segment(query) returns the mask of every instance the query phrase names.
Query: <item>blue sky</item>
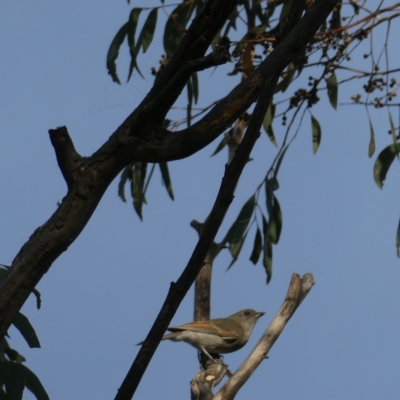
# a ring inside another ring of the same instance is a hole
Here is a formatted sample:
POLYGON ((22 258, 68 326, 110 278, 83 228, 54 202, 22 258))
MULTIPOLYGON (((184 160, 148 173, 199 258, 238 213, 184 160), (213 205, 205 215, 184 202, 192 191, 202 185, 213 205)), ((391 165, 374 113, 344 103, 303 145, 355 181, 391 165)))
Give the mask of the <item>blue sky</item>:
MULTIPOLYGON (((400 260, 396 258, 395 237, 400 211, 397 159, 390 170, 383 191, 377 188, 372 175, 373 159, 368 158, 369 125, 363 108, 359 106, 340 106, 335 112, 322 92, 320 102, 311 110, 322 126, 322 143, 316 155, 312 153, 311 130, 307 116, 297 138, 288 151, 280 171, 280 188, 276 193, 283 211, 283 229, 280 242, 274 249, 274 271, 271 283, 267 287, 262 266, 250 263, 251 239, 245 246, 238 262, 226 273, 231 258, 227 251, 221 253, 214 265, 212 301, 212 317, 221 317, 247 307, 267 312, 259 321, 248 345, 238 352, 224 357, 232 371, 239 366, 281 305, 293 272, 314 274, 316 284, 285 329, 269 355, 239 394, 238 399, 290 398, 327 399, 397 399, 399 394, 400 345, 399 298, 400 260)), ((149 189, 143 222, 139 221, 131 204, 122 202, 117 195, 117 180, 111 185, 87 227, 73 245, 57 260, 38 286, 43 299, 42 310, 36 311, 34 298, 30 298, 23 309, 36 329, 43 348, 30 350, 14 329, 10 329, 10 344, 27 357, 27 365, 38 375, 52 399, 112 399, 139 348, 134 345, 145 337, 167 293, 170 282, 178 278, 196 243, 197 235, 190 226, 191 219, 204 220, 211 208, 223 174, 226 157, 224 152, 210 159, 217 142, 189 159, 169 163, 176 200, 172 203, 162 185, 158 171, 149 189)), ((0 50, 3 55, 0 119, 1 263, 9 264, 34 230, 46 221, 66 192, 66 185, 58 168, 47 130, 66 124, 80 155, 91 155, 138 104, 152 85, 151 66, 157 66, 163 49, 155 42, 139 61, 145 80, 135 73, 130 82, 125 84, 129 62, 126 47, 118 63, 122 86, 115 85, 107 74, 105 60, 109 43, 119 27, 126 21, 131 6, 122 0, 115 2, 7 2, 2 5, 0 29, 0 50)), ((159 347, 136 394, 136 399, 169 398, 188 398, 189 382, 198 370, 196 352, 189 345, 163 342, 159 347)), ((242 206, 264 177, 276 150, 263 133, 239 183, 235 199, 217 238, 221 240, 242 206)), ((220 74, 205 70, 200 76, 202 105, 227 92, 238 78, 224 78, 231 65, 220 74)), ((372 111, 378 151, 390 143, 388 113, 372 111)), ((193 295, 191 290, 173 320, 174 325, 192 321, 193 295)), ((349 102, 350 97, 360 88, 339 91, 339 102, 349 102)), ((282 143, 283 132, 278 120, 274 126, 278 142, 282 143)), ((398 110, 392 109, 393 117, 398 121, 398 110)), ((185 95, 177 105, 186 106, 185 95)), ((392 65, 399 61, 393 53, 392 65)))

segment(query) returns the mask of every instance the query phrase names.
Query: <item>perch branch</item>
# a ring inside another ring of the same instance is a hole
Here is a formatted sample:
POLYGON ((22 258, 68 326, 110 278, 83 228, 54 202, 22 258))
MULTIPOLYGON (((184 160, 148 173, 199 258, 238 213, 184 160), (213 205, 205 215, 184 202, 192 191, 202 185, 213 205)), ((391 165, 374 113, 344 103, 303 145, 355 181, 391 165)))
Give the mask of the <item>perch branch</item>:
POLYGON ((310 291, 315 282, 312 273, 307 273, 302 278, 297 274, 293 274, 286 297, 282 305, 252 352, 227 382, 223 386, 214 398, 214 400, 232 400, 257 368, 266 357, 269 351, 298 307, 310 291))

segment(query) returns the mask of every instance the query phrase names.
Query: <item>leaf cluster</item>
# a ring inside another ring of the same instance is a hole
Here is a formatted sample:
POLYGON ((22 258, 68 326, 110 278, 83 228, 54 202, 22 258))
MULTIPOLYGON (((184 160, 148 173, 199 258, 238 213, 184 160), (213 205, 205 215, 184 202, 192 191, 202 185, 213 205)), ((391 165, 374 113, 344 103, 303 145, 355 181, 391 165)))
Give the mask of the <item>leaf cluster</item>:
MULTIPOLYGON (((365 102, 366 106, 385 107, 394 98, 399 87, 395 78, 385 79, 394 73, 389 69, 387 53, 388 40, 384 44, 378 56, 373 55, 377 52, 371 40, 369 52, 363 55, 363 60, 370 59, 371 67, 355 70, 353 58, 361 44, 371 37, 376 27, 386 25, 388 38, 391 21, 400 15, 400 5, 386 6, 383 1, 376 4, 371 12, 366 3, 351 2, 339 3, 304 51, 285 69, 276 88, 274 99, 265 116, 263 127, 269 139, 279 150, 274 162, 281 163, 288 147, 297 134, 300 127, 290 135, 296 118, 300 116, 302 122, 305 109, 310 113, 312 150, 315 155, 321 145, 322 129, 317 117, 317 113, 309 111, 320 102, 320 92, 325 91, 330 104, 336 110, 339 103, 339 86, 354 79, 364 78, 367 82, 362 87, 368 96, 377 91, 387 90, 385 95, 365 102), (279 118, 287 129, 280 146, 277 139, 275 121, 279 118), (307 84, 302 86, 304 74, 308 74, 307 84), (383 71, 380 65, 385 59, 387 63, 383 71), (348 75, 340 80, 339 73, 348 75)), ((224 37, 234 37, 231 62, 234 67, 229 76, 238 75, 245 80, 278 43, 294 3, 290 0, 285 2, 255 0, 248 2, 239 2, 234 10, 214 39, 212 48, 224 37)), ((181 40, 189 21, 204 4, 200 0, 183 0, 176 6, 163 5, 149 9, 137 8, 132 9, 128 22, 118 31, 110 46, 107 64, 114 81, 119 82, 116 72, 115 62, 122 42, 127 37, 131 55, 130 78, 132 70, 136 68, 141 74, 137 65, 137 57, 142 48, 144 53, 153 41, 157 20, 157 12, 162 6, 169 15, 164 27, 163 44, 165 52, 161 64, 167 63, 181 40), (142 10, 150 10, 136 42, 135 33, 142 10)), ((237 260, 252 223, 258 205, 254 194, 246 203, 225 237, 233 258, 230 266, 237 260)), ((147 186, 141 178, 146 172, 143 166, 136 165, 127 167, 121 177, 119 196, 126 201, 122 188, 129 179, 131 183, 131 193, 136 212, 142 219, 141 208, 146 201, 144 194, 147 186)), ((262 223, 258 220, 251 261, 256 263, 263 251, 263 263, 269 281, 271 276, 272 254, 272 244, 276 244, 270 237, 271 222, 262 223)), ((393 142, 380 153, 375 162, 374 178, 380 188, 398 149, 395 127, 390 114, 391 131, 394 136, 393 142)), ((205 107, 193 115, 193 105, 198 103, 200 83, 196 72, 187 83, 188 99, 185 118, 171 123, 176 127, 185 122, 188 126, 211 106, 205 107)), ((224 134, 213 155, 217 154, 229 144, 234 132, 233 127, 224 134)), ((368 154, 371 158, 375 150, 375 137, 373 125, 368 112, 370 127, 368 154)), ((267 207, 265 221, 278 220, 277 211, 267 207)), ((270 204, 278 203, 272 190, 272 195, 266 191, 270 204)), ((351 96, 355 104, 362 104, 361 95, 351 96)), ((169 176, 164 180, 164 172, 163 181, 167 188, 171 186, 169 176)), ((167 191, 172 199, 172 189, 167 191)), ((270 180, 264 179, 265 186, 270 180)))
MULTIPOLYGON (((17 351, 10 346, 6 338, 4 336, 0 341, 0 399, 18 400, 22 399, 25 387, 32 392, 38 400, 48 400, 49 398, 43 386, 38 378, 29 368, 22 364, 26 359, 17 351)), ((30 348, 40 348, 40 342, 32 325, 26 316, 19 312, 13 322, 13 324, 21 334, 30 348)), ((5 278, 8 272, 8 267, 3 265, 0 269, 0 282, 5 278)))

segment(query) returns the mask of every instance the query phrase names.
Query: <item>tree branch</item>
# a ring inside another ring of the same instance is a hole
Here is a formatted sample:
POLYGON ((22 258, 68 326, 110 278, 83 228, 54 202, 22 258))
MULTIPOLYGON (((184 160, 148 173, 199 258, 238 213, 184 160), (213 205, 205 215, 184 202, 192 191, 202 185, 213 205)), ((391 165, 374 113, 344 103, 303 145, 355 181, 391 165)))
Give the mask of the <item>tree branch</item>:
POLYGON ((53 130, 49 130, 50 139, 53 146, 55 150, 58 164, 61 171, 67 184, 69 189, 76 181, 74 172, 75 166, 74 164, 81 161, 82 157, 78 154, 70 137, 68 131, 66 127, 61 127, 53 130))
MULTIPOLYGON (((56 154, 58 163, 68 186, 68 192, 58 208, 46 223, 37 229, 21 249, 13 261, 9 272, 0 287, 0 338, 6 333, 14 318, 36 285, 61 253, 66 251, 84 228, 111 182, 125 166, 136 161, 151 161, 151 155, 162 143, 166 133, 157 131, 154 127, 162 124, 159 111, 165 99, 157 95, 164 81, 176 74, 190 60, 192 70, 226 60, 226 52, 222 46, 218 52, 202 59, 214 36, 213 32, 217 29, 217 22, 206 23, 210 18, 210 10, 216 10, 219 23, 223 24, 236 2, 228 0, 210 0, 201 12, 195 18, 196 23, 189 28, 191 34, 199 34, 198 38, 202 37, 200 45, 192 49, 188 45, 193 43, 184 38, 162 76, 161 83, 154 86, 138 108, 134 111, 102 146, 90 157, 81 157, 76 151, 66 128, 58 128, 49 132, 56 154), (200 32, 205 33, 201 37, 200 32)), ((161 150, 165 161, 169 156, 161 150)), ((180 95, 175 90, 174 97, 180 95)))
MULTIPOLYGON (((131 114, 105 143, 90 157, 81 157, 75 151, 65 128, 60 128, 50 132, 61 170, 68 185, 68 192, 58 208, 45 224, 38 228, 21 249, 13 261, 9 272, 0 287, 0 337, 3 336, 31 292, 56 259, 69 247, 83 230, 111 182, 126 165, 136 161, 161 162, 187 157, 209 144, 228 126, 257 99, 264 89, 272 96, 275 81, 280 73, 293 58, 307 43, 335 5, 336 0, 316 0, 310 10, 293 31, 280 44, 261 66, 242 84, 232 92, 232 100, 225 98, 202 120, 197 123, 195 129, 177 134, 159 130, 162 122, 159 111, 163 106, 163 99, 157 96, 163 86, 185 63, 202 57, 217 32, 221 27, 236 3, 230 0, 209 0, 202 11, 196 17, 177 50, 157 82, 138 108, 131 114), (275 61, 277 65, 272 65, 270 59, 275 61), (245 100, 240 100, 242 94, 245 100)), ((163 333, 169 324, 180 302, 195 279, 229 205, 232 200, 235 186, 258 136, 258 131, 256 136, 246 135, 231 164, 227 167, 220 191, 212 212, 213 218, 208 219, 204 232, 183 274, 171 288, 153 332, 155 336, 151 347, 146 343, 140 351, 132 370, 137 372, 133 386, 134 390, 139 382, 163 333)))
POLYGON ((271 348, 280 335, 287 323, 311 289, 315 282, 312 274, 308 273, 301 278, 298 274, 293 274, 286 297, 281 307, 252 352, 237 370, 223 386, 216 395, 213 400, 230 400, 234 399, 239 390, 248 380, 255 370, 265 358, 271 348))
POLYGON ((225 174, 222 180, 221 186, 212 210, 204 225, 200 238, 187 265, 176 283, 172 283, 169 292, 159 313, 119 390, 115 400, 127 400, 132 398, 151 359, 162 337, 181 302, 190 288, 203 265, 204 261, 233 198, 235 188, 253 147, 260 134, 260 130, 265 113, 272 98, 278 78, 277 75, 264 90, 256 107, 243 140, 230 164, 226 166, 225 174))
MULTIPOLYGON (((316 0, 303 17, 262 63, 251 73, 249 77, 236 86, 229 94, 222 99, 200 120, 193 124, 189 128, 176 132, 169 132, 160 128, 154 128, 154 132, 158 132, 158 137, 162 134, 162 139, 158 139, 154 144, 154 138, 157 134, 148 137, 149 141, 140 142, 135 149, 130 148, 130 152, 135 151, 135 156, 140 160, 144 159, 154 162, 185 158, 205 147, 221 134, 225 129, 231 125, 256 101, 265 85, 270 83, 272 78, 283 70, 305 47, 336 4, 338 0, 316 0)), ((293 10, 298 14, 298 7, 293 10)), ((284 31, 288 29, 287 24, 284 31)))

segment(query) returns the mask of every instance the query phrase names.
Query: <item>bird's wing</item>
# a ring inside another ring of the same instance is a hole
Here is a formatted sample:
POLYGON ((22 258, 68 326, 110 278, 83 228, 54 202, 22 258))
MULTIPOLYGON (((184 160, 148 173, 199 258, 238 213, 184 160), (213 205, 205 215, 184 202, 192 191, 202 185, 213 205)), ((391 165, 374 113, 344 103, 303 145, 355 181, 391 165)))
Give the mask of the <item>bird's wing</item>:
MULTIPOLYGON (((209 323, 209 321, 194 321, 194 322, 186 324, 176 327, 169 327, 168 330, 172 332, 188 330, 195 332, 212 334, 228 339, 237 339, 242 337, 232 329, 226 330, 222 330, 217 328, 209 323)), ((217 319, 212 321, 218 321, 217 319)))

